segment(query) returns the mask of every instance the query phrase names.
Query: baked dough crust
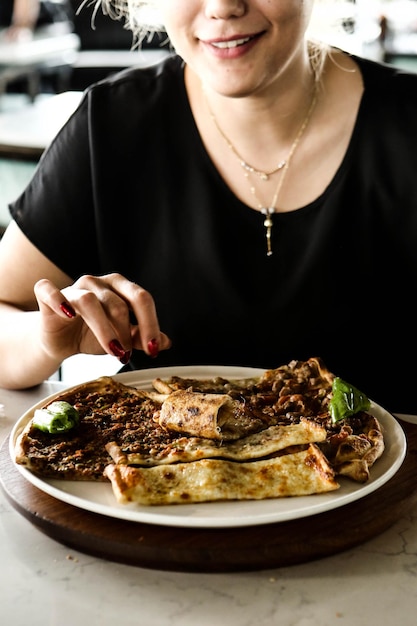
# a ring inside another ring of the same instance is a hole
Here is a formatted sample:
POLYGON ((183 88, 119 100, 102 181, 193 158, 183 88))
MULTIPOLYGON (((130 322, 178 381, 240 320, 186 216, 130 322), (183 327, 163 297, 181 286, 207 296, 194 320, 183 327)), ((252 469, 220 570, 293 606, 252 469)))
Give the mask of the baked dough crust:
POLYGON ((110 464, 104 471, 112 484, 117 501, 122 504, 159 505, 229 500, 254 500, 308 495, 337 490, 339 485, 334 478, 334 471, 316 445, 312 444, 306 449, 265 460, 242 463, 213 459, 203 459, 199 461, 147 468, 136 468, 131 466, 110 464))
POLYGON ((235 441, 223 441, 204 438, 190 437, 182 437, 175 440, 172 445, 168 445, 158 454, 143 454, 125 451, 115 442, 108 443, 106 448, 115 463, 119 465, 135 465, 146 466, 163 465, 181 462, 190 462, 200 460, 204 458, 220 458, 242 462, 270 456, 290 447, 304 444, 324 442, 327 436, 325 428, 308 420, 303 420, 299 423, 285 426, 281 425, 272 426, 261 431, 235 441))

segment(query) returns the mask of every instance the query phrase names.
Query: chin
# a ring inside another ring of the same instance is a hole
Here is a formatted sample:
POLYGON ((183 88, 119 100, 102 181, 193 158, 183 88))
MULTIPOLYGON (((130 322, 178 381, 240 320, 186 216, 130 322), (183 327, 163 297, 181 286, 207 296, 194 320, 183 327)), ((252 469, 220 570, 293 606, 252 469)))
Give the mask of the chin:
POLYGON ((222 96, 234 98, 240 98, 249 96, 255 93, 259 88, 259 80, 254 81, 248 80, 248 76, 232 76, 227 72, 223 79, 219 78, 219 74, 214 74, 211 81, 209 75, 205 83, 205 84, 222 96))

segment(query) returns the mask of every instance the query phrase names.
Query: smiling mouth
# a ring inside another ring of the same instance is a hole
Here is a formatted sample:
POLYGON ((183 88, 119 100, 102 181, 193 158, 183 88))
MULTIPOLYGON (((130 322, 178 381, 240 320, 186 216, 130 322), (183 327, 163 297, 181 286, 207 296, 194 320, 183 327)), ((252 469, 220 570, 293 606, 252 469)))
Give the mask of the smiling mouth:
POLYGON ((225 41, 211 42, 211 45, 217 48, 222 49, 230 49, 238 47, 243 45, 250 41, 253 37, 246 37, 242 38, 228 41, 225 41))

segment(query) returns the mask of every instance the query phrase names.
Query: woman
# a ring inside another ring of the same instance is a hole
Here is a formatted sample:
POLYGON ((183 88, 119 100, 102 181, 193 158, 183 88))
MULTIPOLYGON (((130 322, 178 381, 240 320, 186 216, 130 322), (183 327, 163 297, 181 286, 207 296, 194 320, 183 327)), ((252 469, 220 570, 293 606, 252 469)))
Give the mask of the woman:
MULTIPOLYGON (((275 367, 290 360, 321 356, 328 367, 394 412, 417 412, 413 389, 415 334, 411 295, 416 275, 417 177, 415 96, 417 77, 308 42, 307 31, 315 0, 156 0, 156 4, 176 55, 152 69, 127 71, 88 90, 78 110, 44 156, 31 184, 10 209, 14 218, 0 245, 1 353, 0 384, 13 389, 34 385, 51 375, 66 357, 78 353, 115 354, 125 367, 140 368, 156 365, 209 364, 275 367)), ((106 6, 124 13, 124 0, 108 0, 106 6)))

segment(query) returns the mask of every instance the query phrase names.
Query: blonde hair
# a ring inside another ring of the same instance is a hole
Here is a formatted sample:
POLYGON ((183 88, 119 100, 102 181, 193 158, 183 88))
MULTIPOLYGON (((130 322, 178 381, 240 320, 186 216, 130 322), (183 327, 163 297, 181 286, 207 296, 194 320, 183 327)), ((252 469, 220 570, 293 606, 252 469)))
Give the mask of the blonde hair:
POLYGON ((94 25, 95 16, 100 10, 104 15, 108 15, 111 19, 122 21, 125 28, 133 33, 134 41, 136 46, 140 45, 142 41, 156 32, 164 32, 163 24, 157 19, 157 0, 83 0, 78 8, 77 13, 87 6, 94 6, 92 17, 92 25, 94 25))

